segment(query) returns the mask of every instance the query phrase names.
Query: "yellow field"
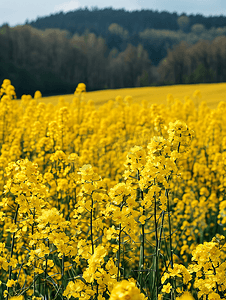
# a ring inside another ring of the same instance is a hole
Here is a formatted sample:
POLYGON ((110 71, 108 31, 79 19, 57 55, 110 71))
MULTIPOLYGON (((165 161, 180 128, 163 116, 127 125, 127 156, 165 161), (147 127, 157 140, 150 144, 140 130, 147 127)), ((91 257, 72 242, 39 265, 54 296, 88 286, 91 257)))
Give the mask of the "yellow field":
POLYGON ((108 90, 86 93, 86 85, 80 82, 73 95, 39 98, 40 92, 36 91, 34 99, 29 95, 23 95, 20 102, 16 100, 16 91, 9 80, 4 80, 0 93, 0 299, 14 300, 226 300, 226 105, 225 96, 226 84, 211 84, 108 90))
MULTIPOLYGON (((116 96, 121 95, 123 98, 128 95, 131 95, 136 102, 140 102, 143 100, 147 100, 151 104, 166 104, 166 97, 168 93, 172 94, 174 98, 177 98, 183 101, 185 96, 189 96, 192 100, 194 98, 192 96, 195 90, 200 90, 202 97, 201 101, 205 101, 210 108, 216 108, 218 103, 226 100, 226 83, 219 83, 215 84, 204 84, 182 85, 178 85, 159 87, 153 87, 131 88, 120 89, 110 90, 104 90, 91 92, 87 92, 85 99, 87 100, 92 99, 96 106, 102 105, 109 100, 114 100, 116 96)), ((55 105, 58 103, 59 96, 51 96, 49 97, 44 97, 38 101, 40 102, 51 103, 55 105)), ((74 96, 73 93, 69 95, 63 95, 65 101, 71 103, 74 96)))

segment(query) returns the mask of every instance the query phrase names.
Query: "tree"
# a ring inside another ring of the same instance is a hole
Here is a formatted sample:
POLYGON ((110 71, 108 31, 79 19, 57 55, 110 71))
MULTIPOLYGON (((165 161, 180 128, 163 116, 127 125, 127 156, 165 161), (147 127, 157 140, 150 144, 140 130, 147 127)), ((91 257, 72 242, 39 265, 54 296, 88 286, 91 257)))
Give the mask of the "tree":
POLYGON ((197 33, 195 34, 200 34, 205 31, 205 26, 202 24, 194 24, 191 28, 192 32, 197 33))
POLYGON ((213 70, 207 70, 203 64, 199 64, 198 66, 192 74, 188 76, 184 75, 184 82, 190 84, 198 83, 202 83, 213 82, 214 78, 214 74, 213 70))
POLYGON ((178 45, 174 46, 172 50, 168 50, 168 52, 167 57, 160 62, 158 69, 159 74, 161 74, 161 81, 167 83, 173 83, 182 84, 183 82, 183 77, 187 69, 187 58, 188 58, 186 53, 187 51, 188 45, 186 42, 182 42, 178 45))
POLYGON ((124 39, 128 38, 129 32, 128 34, 128 30, 125 29, 121 26, 116 23, 112 23, 108 28, 109 32, 113 34, 118 35, 122 37, 124 39))
POLYGON ((182 16, 178 17, 177 22, 180 29, 185 32, 188 30, 190 21, 189 19, 190 18, 185 15, 180 15, 182 16))
POLYGON ((209 50, 210 54, 210 63, 211 67, 214 71, 216 75, 216 82, 219 82, 226 81, 226 72, 225 68, 226 64, 226 37, 224 36, 222 36, 215 39, 214 39, 211 45, 209 50))

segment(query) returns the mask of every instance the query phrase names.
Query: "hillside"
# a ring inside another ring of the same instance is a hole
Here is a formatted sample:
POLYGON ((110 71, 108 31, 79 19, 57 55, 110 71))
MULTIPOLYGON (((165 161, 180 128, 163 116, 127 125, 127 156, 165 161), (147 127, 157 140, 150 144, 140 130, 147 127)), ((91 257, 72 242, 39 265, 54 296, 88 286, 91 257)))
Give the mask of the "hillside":
MULTIPOLYGON (((104 34, 108 34, 108 28, 112 23, 116 23, 127 30, 128 30, 129 36, 143 31, 148 28, 163 30, 164 29, 177 31, 181 28, 177 21, 180 14, 163 11, 162 12, 150 10, 132 11, 127 11, 123 9, 116 9, 110 8, 98 9, 98 8, 90 10, 88 8, 84 9, 79 9, 65 13, 63 12, 52 14, 49 16, 38 17, 37 20, 29 22, 25 22, 38 29, 57 28, 64 30, 68 30, 71 34, 77 33, 82 34, 88 29, 98 35, 104 34)), ((193 25, 198 23, 203 25, 206 29, 210 29, 213 27, 224 27, 226 24, 226 16, 211 16, 207 17, 200 14, 194 15, 192 14, 188 16, 189 22, 185 32, 190 32, 193 25)), ((186 16, 188 15, 182 14, 186 16)))
POLYGON ((107 47, 111 50, 115 48, 120 52, 125 50, 128 42, 135 46, 142 44, 148 53, 150 59, 155 67, 167 54, 167 49, 182 41, 186 41, 193 44, 202 39, 212 40, 217 36, 226 34, 226 17, 222 15, 218 17, 214 16, 206 17, 199 14, 195 15, 191 15, 172 13, 165 11, 160 12, 151 10, 131 11, 127 11, 123 9, 114 9, 110 8, 100 9, 95 9, 91 10, 87 9, 80 9, 66 13, 62 12, 48 16, 38 17, 37 20, 25 23, 35 28, 43 30, 50 28, 55 28, 68 31, 68 39, 76 34, 83 35, 89 32, 101 37, 105 39, 107 47))

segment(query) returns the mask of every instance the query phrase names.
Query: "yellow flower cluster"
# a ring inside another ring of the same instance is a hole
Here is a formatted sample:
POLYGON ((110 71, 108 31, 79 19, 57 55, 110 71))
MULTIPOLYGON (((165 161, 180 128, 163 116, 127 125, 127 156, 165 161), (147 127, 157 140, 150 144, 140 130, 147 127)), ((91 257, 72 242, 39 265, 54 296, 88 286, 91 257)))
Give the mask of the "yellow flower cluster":
MULTIPOLYGON (((191 287, 191 281, 195 289, 198 289, 198 294, 197 292, 198 299, 224 299, 226 295, 226 279, 225 281, 226 265, 225 261, 226 255, 226 248, 225 237, 221 235, 217 234, 212 240, 211 242, 204 242, 204 244, 199 244, 192 253, 192 257, 191 261, 194 262, 189 264, 188 268, 180 264, 174 264, 174 268, 168 268, 168 271, 162 276, 161 280, 164 284, 161 293, 170 293, 172 288, 170 283, 165 284, 165 281, 169 279, 176 278, 176 283, 179 287, 175 290, 179 294, 183 292, 183 288, 181 286, 187 287, 191 287), (179 282, 182 281, 183 285, 179 282), (193 281, 191 273, 193 276, 193 281)), ((187 299, 192 299, 187 290, 181 297, 177 297, 176 299, 187 299)))
MULTIPOLYGON (((130 95, 124 98, 119 96, 96 109, 92 100, 85 101, 86 86, 80 83, 75 92, 73 102, 68 104, 62 96, 56 106, 41 102, 41 94, 38 90, 33 98, 29 95, 23 95, 20 102, 12 99, 16 93, 9 80, 4 80, 0 94, 0 222, 1 229, 0 252, 0 292, 8 299, 28 300, 47 299, 95 299, 99 300, 134 299, 150 299, 197 300, 224 299, 226 295, 225 273, 226 269, 224 232, 226 221, 226 127, 225 123, 226 103, 222 101, 215 110, 209 109, 204 101, 198 106, 187 96, 183 102, 168 95, 166 105, 150 104, 146 101, 135 103, 130 95)), ((194 99, 201 99, 201 94, 196 90, 194 99)))
POLYGON ((8 97, 11 99, 16 99, 16 95, 14 86, 11 85, 11 81, 9 79, 5 79, 3 82, 3 83, 0 90, 0 96, 2 96, 2 97, 1 102, 2 100, 2 99, 6 99, 8 97))

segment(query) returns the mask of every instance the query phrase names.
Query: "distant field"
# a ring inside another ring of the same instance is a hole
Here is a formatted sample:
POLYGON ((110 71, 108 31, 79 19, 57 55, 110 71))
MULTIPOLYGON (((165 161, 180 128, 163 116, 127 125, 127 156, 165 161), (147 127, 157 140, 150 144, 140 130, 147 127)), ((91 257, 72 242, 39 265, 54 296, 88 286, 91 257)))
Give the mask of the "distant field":
MULTIPOLYGON (((187 96, 194 100, 192 96, 195 90, 200 90, 202 97, 201 101, 205 101, 210 108, 216 108, 217 104, 221 101, 226 101, 226 83, 218 83, 216 84, 205 84, 183 85, 178 85, 159 87, 153 87, 131 88, 118 89, 110 90, 104 90, 91 92, 87 92, 85 98, 87 100, 92 99, 97 107, 101 105, 110 100, 114 100, 116 96, 120 95, 124 97, 128 95, 131 95, 135 101, 140 102, 138 101, 146 100, 152 104, 166 104, 166 98, 168 93, 172 94, 174 98, 179 98, 182 102, 185 96, 187 96)), ((44 97, 38 101, 48 103, 57 104, 60 96, 51 96, 49 97, 44 97)), ((73 94, 63 96, 66 102, 71 103, 74 96, 73 94)))

